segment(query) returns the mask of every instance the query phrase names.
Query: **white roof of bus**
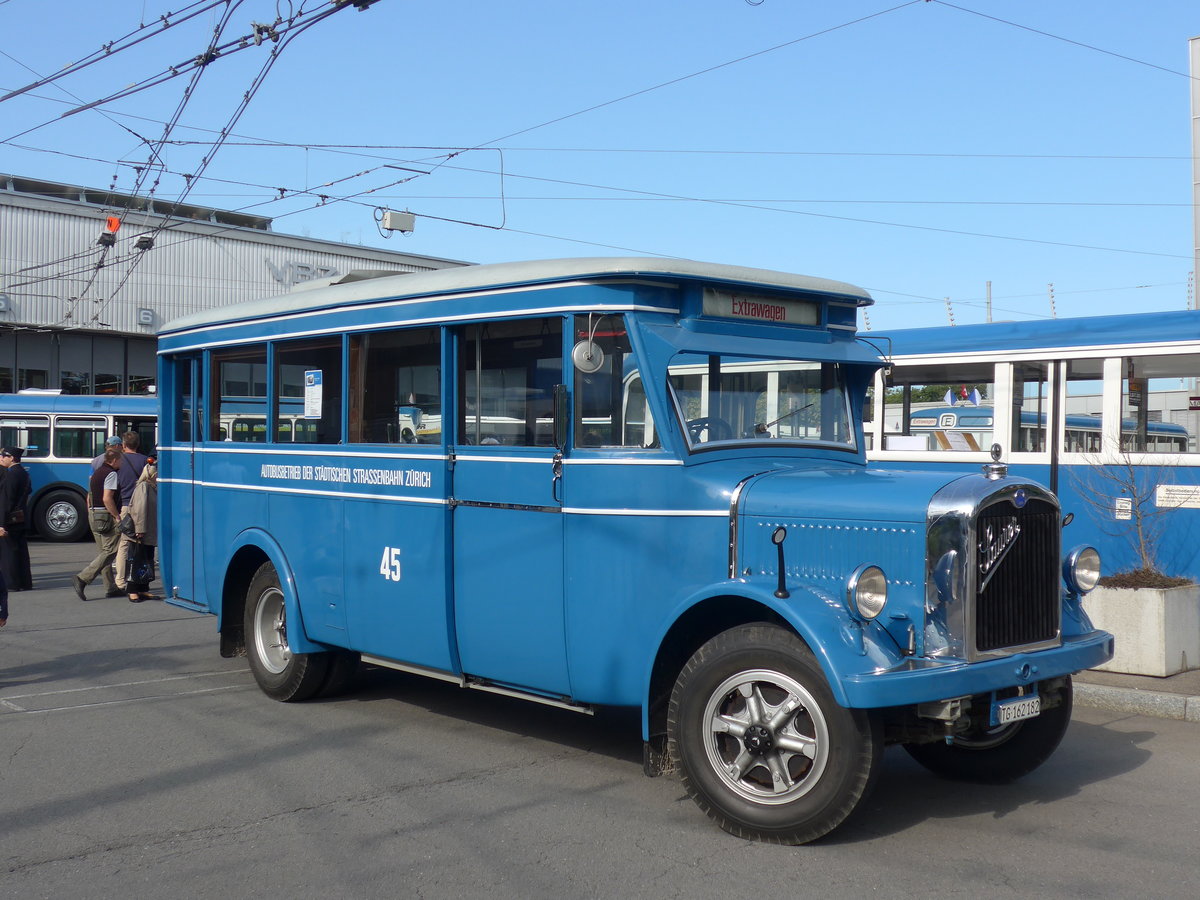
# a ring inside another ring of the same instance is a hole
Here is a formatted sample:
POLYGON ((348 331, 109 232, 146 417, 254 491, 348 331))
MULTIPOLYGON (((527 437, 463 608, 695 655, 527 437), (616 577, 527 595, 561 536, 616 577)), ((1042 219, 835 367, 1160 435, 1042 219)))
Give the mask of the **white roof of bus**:
POLYGON ((160 332, 165 334, 228 321, 236 321, 353 304, 374 299, 416 297, 575 280, 654 277, 729 284, 745 287, 827 294, 854 301, 857 306, 871 305, 872 299, 864 289, 842 282, 763 269, 672 259, 633 257, 563 259, 464 266, 351 281, 353 272, 344 277, 346 282, 307 290, 301 290, 182 317, 167 323, 160 332))

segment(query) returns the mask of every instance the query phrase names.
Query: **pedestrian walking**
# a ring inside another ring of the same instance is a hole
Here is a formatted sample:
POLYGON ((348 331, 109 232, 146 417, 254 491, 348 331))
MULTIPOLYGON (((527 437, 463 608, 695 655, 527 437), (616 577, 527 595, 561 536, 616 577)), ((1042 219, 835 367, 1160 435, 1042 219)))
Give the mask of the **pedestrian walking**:
POLYGON ((72 579, 74 590, 80 600, 87 600, 85 589, 97 576, 101 576, 106 589, 105 597, 122 596, 124 592, 116 585, 112 566, 117 550, 119 534, 116 526, 119 519, 119 489, 117 474, 123 462, 123 453, 119 447, 110 447, 105 453, 101 464, 91 475, 89 495, 89 522, 98 551, 93 561, 72 579))
POLYGON ((32 579, 26 532, 27 508, 31 488, 29 474, 21 464, 24 448, 6 447, 0 450, 0 465, 4 470, 4 476, 0 484, 0 573, 4 577, 8 591, 20 591, 32 589, 32 579))
MULTIPOLYGON (((135 488, 147 464, 149 457, 139 452, 140 438, 136 431, 128 431, 122 435, 122 444, 123 462, 117 473, 119 493, 119 510, 118 523, 129 513, 135 488)), ((125 575, 128 564, 128 553, 131 548, 131 542, 121 539, 118 544, 116 557, 114 565, 116 586, 122 591, 126 591, 125 575)))
POLYGON ((133 494, 129 513, 133 523, 134 536, 122 535, 121 543, 124 550, 125 572, 118 572, 118 576, 124 575, 124 588, 131 602, 162 599, 149 593, 149 584, 153 577, 155 548, 157 544, 157 470, 155 465, 149 463, 144 469, 133 494))

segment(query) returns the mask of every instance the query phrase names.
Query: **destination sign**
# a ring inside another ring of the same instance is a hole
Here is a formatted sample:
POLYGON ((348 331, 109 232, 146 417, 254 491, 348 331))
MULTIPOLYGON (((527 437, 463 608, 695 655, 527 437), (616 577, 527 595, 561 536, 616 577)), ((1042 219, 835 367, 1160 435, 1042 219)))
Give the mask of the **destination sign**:
POLYGON ((820 304, 815 302, 753 295, 708 288, 704 291, 703 313, 707 316, 775 324, 804 325, 815 326, 820 324, 820 304))

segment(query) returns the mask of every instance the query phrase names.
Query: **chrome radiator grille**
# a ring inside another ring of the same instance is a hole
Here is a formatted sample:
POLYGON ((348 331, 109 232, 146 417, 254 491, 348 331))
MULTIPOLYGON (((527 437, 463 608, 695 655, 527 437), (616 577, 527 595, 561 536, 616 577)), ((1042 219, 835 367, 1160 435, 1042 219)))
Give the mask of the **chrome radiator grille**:
POLYGON ((974 649, 978 653, 1057 641, 1060 627, 1060 602, 1058 576, 1061 538, 1056 508, 1043 500, 1031 499, 1021 510, 1007 502, 991 505, 980 512, 976 534, 976 559, 978 564, 974 616, 974 649))

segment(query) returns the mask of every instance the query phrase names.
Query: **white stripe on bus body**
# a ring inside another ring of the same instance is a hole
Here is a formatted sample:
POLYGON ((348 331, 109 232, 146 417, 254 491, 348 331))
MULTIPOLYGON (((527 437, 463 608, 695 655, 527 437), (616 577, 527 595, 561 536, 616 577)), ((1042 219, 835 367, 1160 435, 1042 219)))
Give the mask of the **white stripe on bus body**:
MULTIPOLYGON (((284 456, 321 456, 335 458, 389 459, 399 462, 414 460, 448 461, 449 456, 445 454, 417 454, 386 452, 359 452, 328 450, 306 450, 203 446, 178 445, 158 448, 160 453, 180 452, 221 453, 284 456)), ((566 457, 560 461, 565 465, 658 466, 684 466, 683 462, 677 459, 593 458, 576 458, 566 457)), ((552 460, 547 457, 509 457, 458 455, 455 462, 498 462, 547 463, 552 460)))
MULTIPOLYGON (((436 505, 448 505, 449 501, 445 498, 424 498, 408 495, 366 494, 280 487, 273 485, 252 485, 160 478, 159 482, 215 488, 348 499, 362 499, 420 503, 436 505)), ((652 509, 564 507, 561 512, 574 515, 664 517, 713 517, 728 518, 729 510, 666 510, 652 509)))

